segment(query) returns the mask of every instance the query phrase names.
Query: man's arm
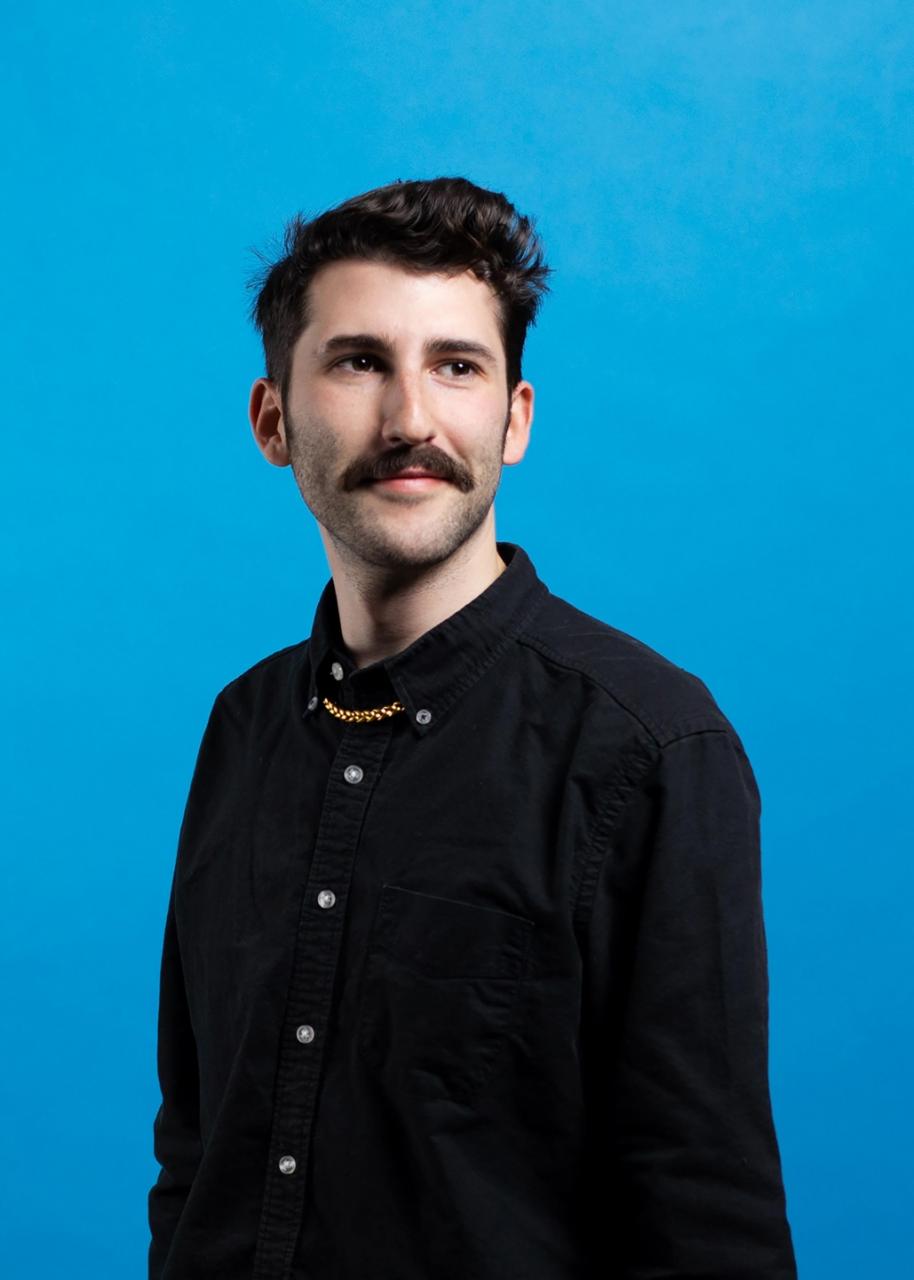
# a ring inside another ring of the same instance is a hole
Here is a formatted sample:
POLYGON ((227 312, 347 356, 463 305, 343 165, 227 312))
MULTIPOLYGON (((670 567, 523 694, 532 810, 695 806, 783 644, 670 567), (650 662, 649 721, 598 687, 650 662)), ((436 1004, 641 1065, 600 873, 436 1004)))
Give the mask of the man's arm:
POLYGON ((159 1280, 164 1270, 171 1244, 199 1163, 201 1152, 199 1121, 199 1086, 196 1048, 185 991, 184 977, 176 926, 173 882, 167 913, 162 954, 158 1024, 158 1072, 162 1101, 154 1121, 154 1153, 162 1169, 148 1196, 148 1214, 151 1238, 149 1249, 149 1280, 159 1280))
POLYGON ((200 1127, 200 1087, 197 1048, 188 1000, 185 961, 182 955, 178 926, 179 884, 184 882, 213 834, 230 823, 234 792, 231 766, 236 754, 237 735, 232 719, 224 710, 221 695, 214 701, 199 747, 182 820, 165 925, 161 964, 158 1022, 158 1072, 162 1101, 154 1122, 154 1153, 162 1169, 148 1196, 148 1217, 152 1237, 149 1250, 149 1280, 160 1280, 202 1155, 200 1127))
POLYGON ((691 733, 666 745, 627 797, 596 877, 587 943, 582 1063, 591 1122, 588 1185, 608 1272, 628 1280, 699 1280, 795 1280, 796 1270, 769 1094, 767 951, 762 910, 759 832, 760 800, 752 770, 736 734, 723 728, 691 733))

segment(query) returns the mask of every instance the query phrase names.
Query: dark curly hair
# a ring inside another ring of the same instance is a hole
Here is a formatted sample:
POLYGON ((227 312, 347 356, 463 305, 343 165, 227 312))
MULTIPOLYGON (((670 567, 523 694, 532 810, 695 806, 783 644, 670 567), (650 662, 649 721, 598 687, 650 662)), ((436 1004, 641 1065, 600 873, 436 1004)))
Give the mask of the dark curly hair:
POLYGON ((527 329, 534 321, 552 269, 544 264, 541 244, 529 219, 519 214, 503 194, 482 188, 461 177, 442 177, 430 180, 398 181, 352 198, 308 221, 296 214, 285 227, 282 256, 272 263, 255 250, 262 265, 248 284, 256 292, 250 315, 263 340, 267 377, 279 386, 283 404, 287 395, 293 346, 308 323, 308 287, 317 269, 328 262, 356 258, 402 264, 411 270, 455 274, 468 269, 492 288, 499 302, 500 327, 505 350, 509 393, 521 378, 521 360, 527 329))

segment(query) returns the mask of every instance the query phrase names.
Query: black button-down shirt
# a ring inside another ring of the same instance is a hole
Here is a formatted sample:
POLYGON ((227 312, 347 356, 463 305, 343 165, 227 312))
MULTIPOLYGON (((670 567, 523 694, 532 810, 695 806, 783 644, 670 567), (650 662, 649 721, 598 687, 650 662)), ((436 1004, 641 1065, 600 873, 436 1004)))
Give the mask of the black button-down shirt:
POLYGON ((161 1172, 149 1196, 151 1280, 550 1280, 675 1277, 788 1280, 796 1271, 768 1090, 766 944, 760 895, 759 791, 739 738, 703 682, 648 647, 550 593, 520 546, 497 543, 507 568, 476 598, 397 654, 357 670, 342 640, 332 579, 321 594, 310 639, 264 659, 217 696, 200 748, 181 831, 165 930, 159 1016, 160 1107, 153 1131, 161 1172), (325 709, 324 697, 349 710, 402 703, 404 710, 373 722, 347 723, 325 709))

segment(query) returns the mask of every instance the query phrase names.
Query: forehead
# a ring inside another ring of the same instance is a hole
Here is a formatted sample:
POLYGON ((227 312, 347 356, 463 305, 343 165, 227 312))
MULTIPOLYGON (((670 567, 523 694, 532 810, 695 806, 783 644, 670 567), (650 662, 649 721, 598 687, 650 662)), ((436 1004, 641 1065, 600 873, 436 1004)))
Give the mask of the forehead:
POLYGON ((486 342, 501 352, 501 338, 499 301, 491 287, 468 270, 456 275, 410 271, 399 265, 365 260, 344 260, 323 265, 313 276, 308 293, 309 322, 300 339, 315 347, 337 332, 366 333, 381 331, 402 342, 419 341, 442 334, 456 334, 486 342))

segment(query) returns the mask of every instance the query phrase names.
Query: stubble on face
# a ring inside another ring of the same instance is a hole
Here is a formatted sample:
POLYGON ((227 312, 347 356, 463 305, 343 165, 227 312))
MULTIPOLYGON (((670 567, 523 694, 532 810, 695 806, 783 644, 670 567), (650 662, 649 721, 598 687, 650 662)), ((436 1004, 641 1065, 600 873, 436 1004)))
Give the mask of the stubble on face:
POLYGON ((391 449, 376 458, 358 458, 345 463, 338 435, 316 415, 293 418, 286 407, 284 414, 291 466, 304 503, 326 531, 342 556, 387 570, 415 570, 438 564, 452 556, 479 528, 491 508, 501 479, 504 443, 510 420, 510 408, 500 432, 492 431, 492 445, 478 455, 472 469, 431 445, 391 449), (446 490, 380 499, 369 491, 369 480, 387 478, 411 467, 426 469, 448 481, 446 490), (407 508, 428 505, 427 519, 411 520, 407 508))

